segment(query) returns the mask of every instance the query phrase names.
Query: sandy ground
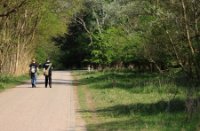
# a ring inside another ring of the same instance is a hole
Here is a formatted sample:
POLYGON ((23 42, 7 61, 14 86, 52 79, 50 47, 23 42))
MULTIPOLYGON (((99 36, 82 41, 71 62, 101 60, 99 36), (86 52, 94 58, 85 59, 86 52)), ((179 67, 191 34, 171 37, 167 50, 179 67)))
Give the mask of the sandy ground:
POLYGON ((77 97, 74 91, 74 87, 72 84, 72 77, 70 71, 57 71, 53 73, 53 81, 52 88, 44 88, 44 80, 43 76, 39 76, 37 83, 38 83, 36 88, 31 88, 30 82, 16 87, 16 88, 6 90, 0 94, 0 131, 86 131, 85 124, 81 118, 77 108, 77 97))

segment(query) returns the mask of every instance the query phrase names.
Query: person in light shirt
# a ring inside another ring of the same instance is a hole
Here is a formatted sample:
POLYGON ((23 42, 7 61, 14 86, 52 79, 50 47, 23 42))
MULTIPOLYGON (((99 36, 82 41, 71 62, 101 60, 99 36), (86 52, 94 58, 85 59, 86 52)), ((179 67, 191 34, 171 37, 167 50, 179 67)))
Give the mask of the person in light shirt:
POLYGON ((31 79, 32 88, 36 87, 37 75, 38 68, 38 64, 37 64, 35 59, 32 59, 32 62, 29 66, 30 70, 29 68, 29 72, 31 79))

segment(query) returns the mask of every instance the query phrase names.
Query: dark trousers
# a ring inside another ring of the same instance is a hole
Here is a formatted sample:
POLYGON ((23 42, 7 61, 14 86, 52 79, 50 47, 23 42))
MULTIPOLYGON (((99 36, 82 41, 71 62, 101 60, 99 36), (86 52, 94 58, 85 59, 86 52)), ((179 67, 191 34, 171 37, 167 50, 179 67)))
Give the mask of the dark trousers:
POLYGON ((47 76, 45 76, 45 87, 47 88, 48 83, 50 88, 52 87, 52 76, 50 75, 47 76))

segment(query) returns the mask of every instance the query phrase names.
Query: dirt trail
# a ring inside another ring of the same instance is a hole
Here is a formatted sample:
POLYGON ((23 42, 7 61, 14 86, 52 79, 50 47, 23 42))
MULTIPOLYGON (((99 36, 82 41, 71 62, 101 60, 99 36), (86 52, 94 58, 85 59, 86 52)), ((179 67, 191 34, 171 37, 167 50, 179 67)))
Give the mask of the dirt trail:
POLYGON ((37 88, 31 88, 31 84, 29 83, 21 85, 16 88, 7 90, 1 93, 0 94, 0 131, 86 131, 85 125, 78 112, 76 107, 77 99, 76 95, 74 93, 74 87, 72 84, 72 77, 70 71, 57 71, 53 73, 53 81, 52 88, 44 88, 44 79, 42 76, 38 78, 37 88))

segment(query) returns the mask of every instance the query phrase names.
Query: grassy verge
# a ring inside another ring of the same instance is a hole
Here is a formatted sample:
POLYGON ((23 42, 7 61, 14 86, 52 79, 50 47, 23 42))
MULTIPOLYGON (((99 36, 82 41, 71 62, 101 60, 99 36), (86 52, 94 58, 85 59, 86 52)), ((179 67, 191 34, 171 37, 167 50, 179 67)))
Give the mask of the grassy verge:
POLYGON ((24 81, 29 79, 29 76, 27 75, 20 76, 16 77, 7 75, 0 75, 0 91, 2 91, 6 89, 11 88, 19 84, 25 83, 24 82, 24 81))
MULTIPOLYGON (((187 109, 185 104, 186 102, 186 96, 188 89, 188 85, 184 81, 176 80, 169 74, 163 75, 145 73, 127 72, 124 71, 120 72, 109 71, 103 72, 94 72, 90 73, 82 71, 77 71, 73 73, 79 81, 78 88, 81 110, 80 112, 85 119, 87 123, 87 127, 89 131, 136 131, 140 130, 145 131, 175 131, 186 130, 191 131, 200 130, 200 113, 193 114, 193 118, 188 120, 189 115, 186 112, 187 109)), ((199 98, 198 94, 196 98, 199 98)))

